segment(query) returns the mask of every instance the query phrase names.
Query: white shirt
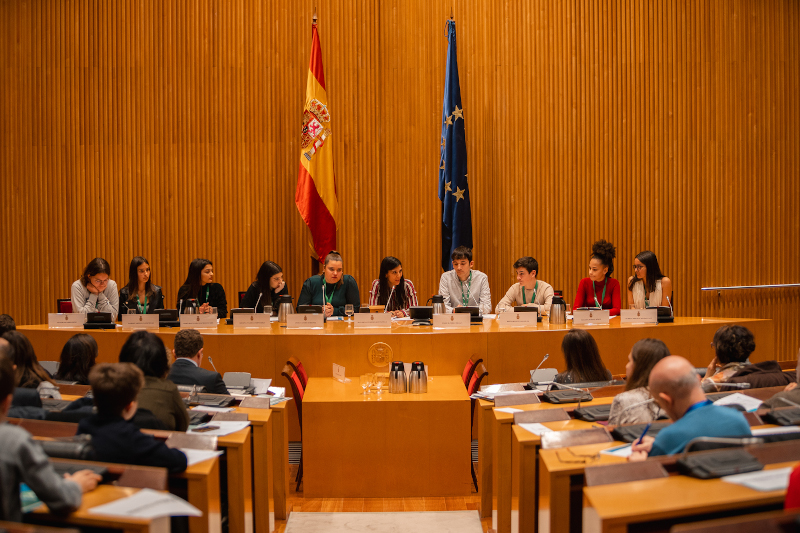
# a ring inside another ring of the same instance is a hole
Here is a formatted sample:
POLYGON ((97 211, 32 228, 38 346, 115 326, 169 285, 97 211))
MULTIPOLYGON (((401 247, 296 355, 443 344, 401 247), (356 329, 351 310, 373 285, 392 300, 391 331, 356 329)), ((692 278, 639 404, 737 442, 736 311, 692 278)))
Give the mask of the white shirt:
POLYGON ((445 305, 447 312, 452 312, 452 309, 460 305, 464 307, 464 301, 468 302, 466 306, 477 306, 480 310, 481 315, 491 314, 491 296, 487 275, 477 270, 471 270, 471 279, 468 277, 467 281, 461 282, 455 270, 444 272, 440 279, 439 294, 443 296, 445 305))

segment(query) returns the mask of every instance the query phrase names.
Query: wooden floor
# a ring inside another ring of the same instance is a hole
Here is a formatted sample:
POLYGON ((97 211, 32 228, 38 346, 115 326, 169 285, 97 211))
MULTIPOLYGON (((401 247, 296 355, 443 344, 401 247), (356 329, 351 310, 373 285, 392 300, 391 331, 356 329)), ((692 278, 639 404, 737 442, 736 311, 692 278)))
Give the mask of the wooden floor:
MULTIPOLYGON (((295 483, 290 483, 290 491, 288 499, 289 508, 294 512, 393 512, 416 511, 450 511, 479 510, 480 498, 479 493, 464 497, 412 498, 307 498, 303 498, 302 483, 300 492, 295 492, 295 483)), ((275 520, 275 533, 285 533, 286 521, 275 520)), ((488 532, 491 528, 491 518, 482 519, 483 531, 488 532)), ((297 465, 290 465, 290 480, 294 480, 296 473, 297 465)))

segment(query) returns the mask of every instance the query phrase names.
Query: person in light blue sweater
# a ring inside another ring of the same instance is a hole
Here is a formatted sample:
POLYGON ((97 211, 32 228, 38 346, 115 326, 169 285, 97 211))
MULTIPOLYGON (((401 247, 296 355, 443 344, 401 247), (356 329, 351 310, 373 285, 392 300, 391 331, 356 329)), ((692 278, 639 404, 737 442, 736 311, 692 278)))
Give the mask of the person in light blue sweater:
POLYGON ((649 380, 649 389, 656 402, 673 421, 671 425, 661 430, 655 438, 646 435, 640 444, 634 442, 630 461, 644 460, 649 456, 680 454, 691 440, 698 437, 742 437, 751 436, 750 427, 742 413, 729 407, 715 405, 707 399, 702 389, 699 378, 690 362, 681 356, 669 356, 658 362, 651 372, 649 380))

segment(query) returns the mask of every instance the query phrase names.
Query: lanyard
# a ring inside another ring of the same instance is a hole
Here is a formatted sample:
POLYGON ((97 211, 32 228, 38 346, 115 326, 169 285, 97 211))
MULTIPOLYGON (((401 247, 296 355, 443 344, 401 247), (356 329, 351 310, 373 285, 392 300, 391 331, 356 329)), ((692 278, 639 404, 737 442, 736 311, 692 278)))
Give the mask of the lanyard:
POLYGON ((711 400, 706 399, 706 400, 701 401, 694 404, 689 407, 685 412, 683 416, 685 416, 692 411, 701 407, 712 404, 711 400))
POLYGON ((205 298, 205 302, 203 303, 208 303, 209 301, 210 288, 210 284, 208 285, 206 285, 205 298))
POLYGON ((604 302, 607 285, 607 277, 604 282, 603 292, 602 293, 601 302, 598 302, 598 301, 596 297, 596 292, 595 283, 593 280, 593 295, 595 303, 597 308, 602 308, 602 302, 604 302))
POLYGON ((136 304, 140 314, 146 314, 148 302, 147 295, 145 295, 144 306, 140 305, 140 300, 138 294, 136 296, 136 300, 137 304, 136 304))
POLYGON ((465 296, 463 289, 463 282, 459 279, 461 285, 462 299, 462 303, 465 307, 468 306, 468 305, 471 289, 472 272, 470 270, 468 285, 468 291, 466 297, 465 296))
MULTIPOLYGON (((533 295, 531 301, 531 303, 535 303, 536 296, 538 287, 538 279, 535 283, 533 295)), ((525 291, 525 287, 523 285, 522 289, 523 305, 527 304, 526 303, 525 291)))
POLYGON ((324 279, 322 284, 323 290, 323 305, 327 304, 331 304, 332 299, 334 295, 336 286, 334 285, 333 291, 331 293, 330 297, 326 297, 326 287, 327 283, 324 279))

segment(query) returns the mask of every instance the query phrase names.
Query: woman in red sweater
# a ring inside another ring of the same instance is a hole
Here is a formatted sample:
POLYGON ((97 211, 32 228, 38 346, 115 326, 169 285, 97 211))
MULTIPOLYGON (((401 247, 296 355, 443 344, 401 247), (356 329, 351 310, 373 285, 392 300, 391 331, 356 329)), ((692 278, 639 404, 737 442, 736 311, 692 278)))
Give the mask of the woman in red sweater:
POLYGON ((616 255, 615 247, 605 240, 598 240, 592 246, 592 253, 589 263, 589 277, 582 279, 579 284, 573 309, 584 307, 608 309, 612 317, 620 314, 621 302, 619 281, 610 277, 614 270, 613 261, 616 255))

